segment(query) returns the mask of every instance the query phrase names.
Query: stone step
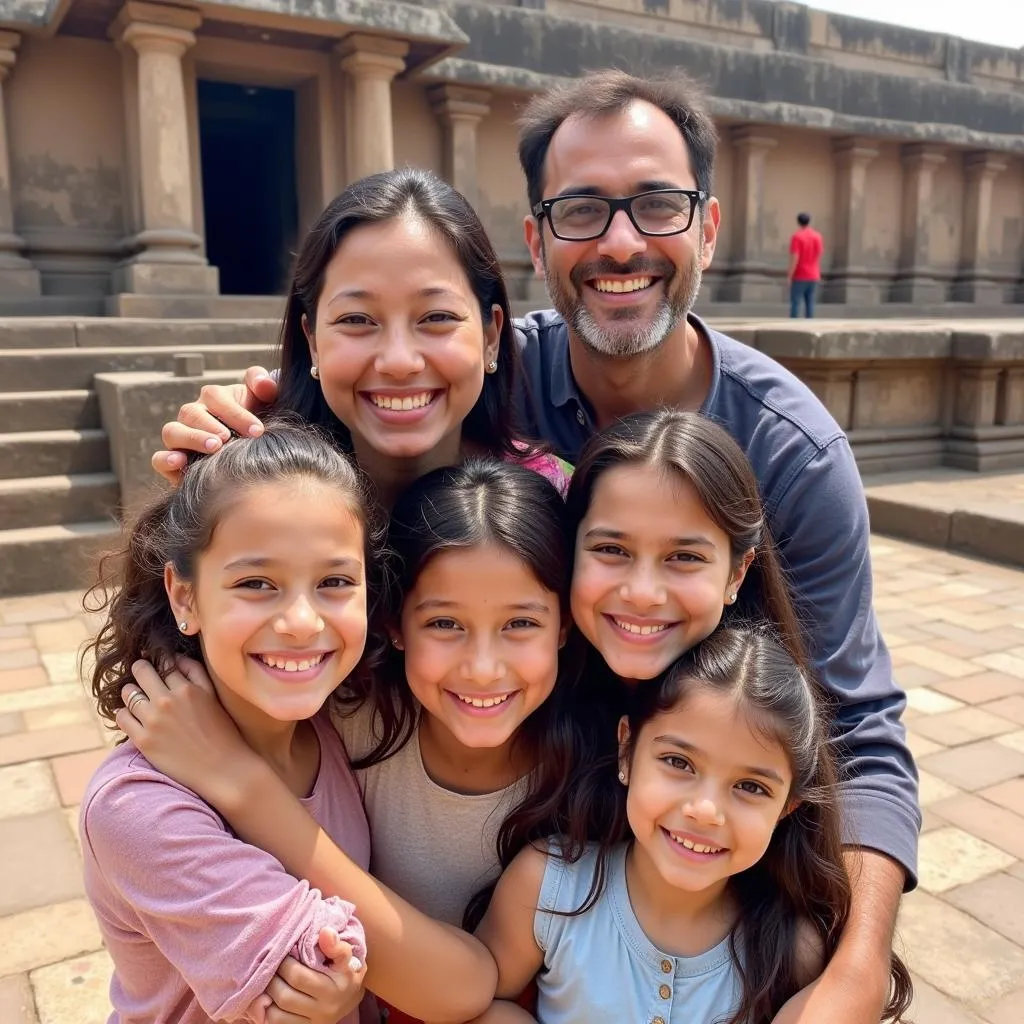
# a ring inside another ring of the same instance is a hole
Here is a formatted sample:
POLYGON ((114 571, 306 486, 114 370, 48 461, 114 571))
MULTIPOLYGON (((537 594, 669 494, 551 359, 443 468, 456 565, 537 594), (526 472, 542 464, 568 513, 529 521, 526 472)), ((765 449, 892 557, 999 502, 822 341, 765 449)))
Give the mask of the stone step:
POLYGON ((119 488, 116 476, 112 472, 8 479, 0 479, 0 530, 17 529, 33 526, 47 526, 86 521, 95 521, 115 515, 119 499, 119 488))
POLYGON ((0 434, 22 431, 37 431, 99 428, 101 424, 97 396, 93 390, 76 389, 63 391, 0 392, 0 434))
POLYGON ((82 589, 92 585, 98 577, 98 563, 101 552, 115 550, 120 540, 120 527, 114 520, 97 520, 86 522, 4 530, 0 530, 0 597, 55 591, 82 589))
POLYGON ((240 373, 251 364, 275 365, 276 351, 272 345, 217 345, 160 346, 132 349, 107 347, 0 350, 0 378, 8 392, 80 389, 91 389, 94 374, 110 372, 173 372, 174 355, 179 352, 203 353, 207 370, 222 370, 237 369, 240 373))
POLYGON ((7 480, 26 477, 47 477, 60 475, 102 473, 110 470, 109 438, 102 429, 23 432, 0 434, 0 479, 7 480))
POLYGON ((277 343, 281 320, 270 318, 256 318, 229 320, 186 320, 124 319, 107 317, 85 318, 18 318, 0 317, 0 350, 51 348, 142 348, 205 345, 271 345, 277 343))

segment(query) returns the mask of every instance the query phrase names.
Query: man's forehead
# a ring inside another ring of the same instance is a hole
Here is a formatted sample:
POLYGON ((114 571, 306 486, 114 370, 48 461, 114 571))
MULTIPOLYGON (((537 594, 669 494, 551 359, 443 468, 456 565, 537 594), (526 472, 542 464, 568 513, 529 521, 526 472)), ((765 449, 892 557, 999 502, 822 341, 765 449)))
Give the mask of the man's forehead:
POLYGON ((683 136, 670 117, 652 104, 637 100, 623 110, 599 115, 573 114, 556 129, 549 146, 544 165, 544 195, 549 196, 575 187, 625 193, 648 181, 670 181, 677 187, 694 187, 688 150, 683 136))

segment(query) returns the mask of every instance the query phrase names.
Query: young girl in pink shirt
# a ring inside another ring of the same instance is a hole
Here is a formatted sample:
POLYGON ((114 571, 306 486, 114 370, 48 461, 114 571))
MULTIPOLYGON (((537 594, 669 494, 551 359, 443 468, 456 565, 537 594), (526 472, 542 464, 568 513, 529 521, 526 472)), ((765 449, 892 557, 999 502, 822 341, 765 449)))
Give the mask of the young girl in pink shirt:
POLYGON ((190 465, 179 488, 152 504, 132 528, 119 568, 99 588, 109 617, 92 646, 96 661, 92 686, 101 714, 128 732, 148 718, 148 696, 129 680, 139 658, 166 665, 185 654, 202 663, 223 707, 249 746, 314 817, 338 849, 337 895, 325 894, 287 873, 276 858, 241 840, 210 805, 152 765, 131 741, 117 747, 96 772, 82 803, 81 826, 86 888, 114 963, 111 1023, 307 1020, 321 1024, 356 1024, 363 985, 399 1007, 431 1019, 460 1019, 487 1006, 495 983, 494 964, 481 945, 459 930, 432 922, 366 874, 370 856, 369 831, 356 782, 327 712, 339 682, 358 683, 379 652, 367 651, 367 608, 376 596, 376 534, 360 478, 348 459, 308 428, 270 424, 262 437, 234 439, 215 455, 190 465), (286 1019, 278 995, 295 961, 319 973, 323 980, 286 1019))

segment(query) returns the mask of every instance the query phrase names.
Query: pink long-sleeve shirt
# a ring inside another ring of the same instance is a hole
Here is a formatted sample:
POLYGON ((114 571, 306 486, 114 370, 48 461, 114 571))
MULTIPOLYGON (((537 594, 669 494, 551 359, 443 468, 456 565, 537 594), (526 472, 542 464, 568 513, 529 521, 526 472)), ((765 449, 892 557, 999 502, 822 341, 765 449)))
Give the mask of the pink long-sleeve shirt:
MULTIPOLYGON (((115 967, 109 995, 114 1009, 108 1024, 208 1024, 212 1021, 261 1021, 264 1012, 253 1006, 288 954, 315 969, 325 966, 316 941, 321 927, 332 926, 366 958, 363 934, 350 903, 328 897, 288 874, 273 856, 240 840, 206 802, 153 767, 129 741, 113 750, 94 775, 83 800, 80 823, 85 867, 85 886, 115 967)), ((301 802, 333 841, 364 869, 369 865, 370 837, 360 795, 339 737, 324 714, 312 719, 321 748, 320 769, 311 795, 301 802)), ((344 1024, 357 1024, 357 1011, 344 1019, 344 1024)))

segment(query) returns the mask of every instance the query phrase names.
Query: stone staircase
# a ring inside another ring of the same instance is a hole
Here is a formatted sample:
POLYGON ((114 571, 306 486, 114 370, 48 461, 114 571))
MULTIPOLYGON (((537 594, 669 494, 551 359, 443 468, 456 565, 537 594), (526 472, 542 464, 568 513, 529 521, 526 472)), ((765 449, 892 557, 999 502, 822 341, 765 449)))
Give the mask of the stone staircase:
POLYGON ((170 372, 177 352, 202 353, 207 371, 232 371, 272 360, 277 321, 152 321, 113 319, 0 319, 0 596, 82 588, 94 578, 97 551, 113 547, 118 540, 119 484, 111 468, 109 441, 102 423, 93 380, 94 374, 124 371, 170 372))

